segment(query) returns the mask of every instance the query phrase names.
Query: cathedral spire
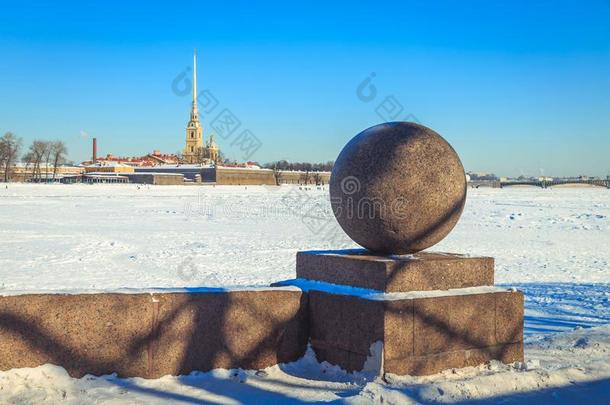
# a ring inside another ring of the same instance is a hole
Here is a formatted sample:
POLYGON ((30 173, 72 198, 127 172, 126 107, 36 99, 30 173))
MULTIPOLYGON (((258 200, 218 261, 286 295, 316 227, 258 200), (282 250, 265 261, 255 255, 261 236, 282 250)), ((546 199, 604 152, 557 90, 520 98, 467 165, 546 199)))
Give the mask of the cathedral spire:
POLYGON ((187 125, 186 132, 186 144, 183 156, 184 160, 189 163, 200 163, 202 150, 204 146, 203 139, 203 130, 199 119, 197 99, 197 75, 196 50, 193 51, 193 72, 192 95, 192 106, 190 114, 190 119, 187 125))
POLYGON ((197 99, 197 72, 196 49, 194 49, 193 60, 193 85, 192 90, 193 92, 192 97, 193 95, 192 108, 192 117, 194 120, 198 120, 197 99))

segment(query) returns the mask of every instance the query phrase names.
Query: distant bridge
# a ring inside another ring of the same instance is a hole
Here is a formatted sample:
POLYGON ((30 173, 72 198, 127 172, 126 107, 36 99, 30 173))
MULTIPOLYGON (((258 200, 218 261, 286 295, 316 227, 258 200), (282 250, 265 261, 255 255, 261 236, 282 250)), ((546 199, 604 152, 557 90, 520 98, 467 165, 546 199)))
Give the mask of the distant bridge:
POLYGON ((500 188, 508 187, 513 186, 532 186, 544 188, 548 188, 556 186, 569 185, 586 185, 602 187, 606 188, 610 188, 610 182, 608 179, 604 180, 600 179, 596 180, 581 180, 559 179, 555 179, 551 181, 541 180, 542 181, 534 180, 512 181, 500 181, 500 188))

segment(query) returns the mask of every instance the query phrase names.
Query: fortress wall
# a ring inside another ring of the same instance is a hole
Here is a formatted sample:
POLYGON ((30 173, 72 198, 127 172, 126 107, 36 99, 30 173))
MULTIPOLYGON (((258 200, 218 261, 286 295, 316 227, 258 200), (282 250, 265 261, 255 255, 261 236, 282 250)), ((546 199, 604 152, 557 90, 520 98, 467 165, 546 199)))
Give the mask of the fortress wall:
POLYGON ((280 171, 280 184, 316 184, 316 176, 318 176, 318 181, 321 185, 325 185, 329 183, 330 177, 330 172, 309 172, 309 173, 298 171, 280 171))
POLYGON ((230 168, 216 167, 216 184, 221 185, 276 185, 275 177, 272 170, 266 169, 230 168))
MULTIPOLYGON (((271 169, 226 168, 218 167, 216 170, 216 184, 221 185, 276 185, 276 179, 275 175, 271 169)), ((279 171, 279 180, 280 184, 316 184, 316 176, 319 176, 318 180, 321 185, 328 184, 330 177, 330 172, 309 172, 309 173, 297 171, 279 171)))
POLYGON ((158 185, 180 185, 184 184, 184 177, 182 176, 170 175, 166 175, 160 174, 162 175, 154 175, 153 178, 153 184, 158 185))
POLYGON ((107 173, 105 172, 114 173, 135 173, 134 167, 125 165, 119 166, 114 166, 93 166, 85 167, 85 173, 97 172, 96 173, 102 172, 107 173))
MULTIPOLYGON (((166 173, 171 174, 181 173, 186 179, 194 180, 197 174, 201 175, 202 181, 206 183, 214 182, 219 185, 276 185, 275 175, 271 169, 225 168, 221 167, 213 168, 187 168, 180 170, 157 167, 136 167, 133 174, 134 168, 118 168, 110 167, 98 167, 93 171, 102 172, 118 172, 129 174, 130 182, 153 184, 182 184, 184 182, 162 176, 157 176, 151 180, 150 175, 166 173), (147 173, 149 176, 140 176, 147 173)), ((305 184, 314 185, 318 183, 326 186, 330 180, 331 172, 319 172, 279 171, 279 184, 305 184)), ((16 170, 12 176, 13 181, 27 181, 31 179, 31 173, 26 173, 22 170, 16 170)), ((71 169, 58 170, 58 174, 80 174, 85 172, 84 168, 71 169)), ((4 172, 0 171, 0 180, 4 172)))
POLYGON ((184 176, 181 174, 155 173, 136 173, 134 174, 126 174, 129 178, 130 183, 152 184, 155 185, 179 185, 184 184, 184 176))
MULTIPOLYGON (((23 166, 11 167, 11 181, 16 182, 23 182, 31 180, 33 176, 32 173, 33 168, 30 165, 27 169, 23 166)), ((82 174, 86 171, 84 168, 71 166, 59 166, 56 171, 56 175, 71 175, 82 174)), ((52 178, 53 174, 53 167, 49 166, 47 171, 47 166, 43 164, 40 169, 42 177, 52 178)), ((4 170, 0 167, 0 182, 4 181, 4 170)))

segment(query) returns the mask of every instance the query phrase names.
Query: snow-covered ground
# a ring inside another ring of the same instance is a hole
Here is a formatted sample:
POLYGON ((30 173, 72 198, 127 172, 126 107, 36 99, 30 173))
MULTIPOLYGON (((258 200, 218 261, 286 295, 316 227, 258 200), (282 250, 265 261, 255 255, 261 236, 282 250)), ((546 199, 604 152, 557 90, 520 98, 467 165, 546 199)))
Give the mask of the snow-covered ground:
POLYGON ((441 402, 450 403, 527 403, 536 405, 565 403, 576 404, 599 404, 608 403, 610 392, 610 326, 591 329, 581 329, 528 340, 526 347, 527 362, 507 365, 496 362, 475 367, 447 371, 433 376, 417 377, 387 375, 385 379, 361 373, 349 374, 327 363, 319 364, 310 350, 304 358, 294 363, 279 365, 261 371, 247 370, 216 370, 205 373, 194 372, 187 376, 167 376, 154 380, 137 378, 121 379, 113 375, 99 377, 87 376, 80 379, 71 379, 63 368, 47 365, 31 369, 18 369, 0 373, 0 402, 13 403, 66 403, 70 404, 107 403, 165 404, 171 402, 188 403, 255 403, 266 404, 281 403, 326 402, 357 404, 379 403, 400 404, 441 402))
MULTIPOLYGON (((327 365, 319 365, 309 356, 294 364, 277 366, 263 372, 221 371, 155 380, 125 379, 109 377, 70 379, 63 370, 49 365, 35 369, 0 372, 0 402, 58 400, 63 398, 74 402, 128 400, 145 403, 168 400, 236 402, 305 400, 381 402, 491 400, 575 401, 580 398, 608 400, 610 389, 610 326, 610 282, 610 190, 599 188, 560 189, 511 188, 503 189, 470 189, 465 212, 453 232, 432 250, 495 256, 497 283, 526 291, 526 364, 513 366, 494 364, 423 378, 389 377, 387 383, 365 375, 348 375, 327 365), (529 393, 516 396, 515 390, 529 393)), ((272 187, 150 186, 122 185, 49 185, 0 184, 0 295, 27 290, 76 290, 200 286, 258 286, 294 277, 295 252, 299 250, 355 247, 332 218, 325 188, 272 187)))

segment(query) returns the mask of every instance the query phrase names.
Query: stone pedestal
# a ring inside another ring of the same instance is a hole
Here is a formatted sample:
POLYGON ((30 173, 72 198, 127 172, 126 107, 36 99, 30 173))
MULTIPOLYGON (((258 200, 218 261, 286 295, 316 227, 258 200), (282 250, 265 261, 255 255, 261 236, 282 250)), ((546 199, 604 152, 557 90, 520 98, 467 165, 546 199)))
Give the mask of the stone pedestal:
POLYGON ((297 278, 306 279, 377 290, 387 292, 395 292, 441 290, 479 286, 491 286, 494 282, 494 259, 490 257, 475 257, 457 254, 420 252, 412 255, 378 256, 363 249, 353 249, 349 250, 323 251, 303 251, 297 253, 296 266, 297 278))
POLYGON ((523 360, 523 294, 518 291, 493 287, 493 258, 472 257, 450 254, 422 253, 406 256, 373 256, 360 251, 328 251, 324 252, 300 252, 297 257, 297 273, 299 286, 309 292, 310 342, 319 360, 338 365, 350 372, 373 368, 380 373, 419 375, 433 374, 445 369, 479 365, 491 360, 497 360, 507 363, 523 360))

